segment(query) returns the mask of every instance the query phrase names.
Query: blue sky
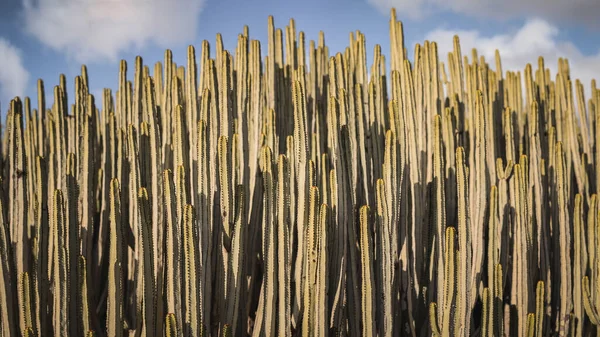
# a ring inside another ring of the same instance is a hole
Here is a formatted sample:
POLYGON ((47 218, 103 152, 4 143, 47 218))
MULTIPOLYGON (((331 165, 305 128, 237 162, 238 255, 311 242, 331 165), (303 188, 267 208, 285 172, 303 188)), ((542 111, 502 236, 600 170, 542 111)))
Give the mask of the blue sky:
POLYGON ((325 38, 331 52, 343 51, 347 45, 350 31, 360 30, 366 35, 369 61, 375 44, 380 44, 385 54, 389 55, 389 10, 393 5, 404 24, 406 45, 411 54, 415 44, 428 39, 438 42, 440 55, 445 55, 450 50, 454 33, 460 35, 464 53, 474 46, 491 62, 495 48, 500 48, 504 70, 522 70, 528 62, 535 63, 539 55, 546 56, 546 65, 555 71, 558 56, 569 58, 573 76, 581 79, 588 88, 591 79, 600 77, 600 1, 596 0, 380 0, 312 0, 298 1, 276 0, 0 0, 0 96, 2 115, 6 112, 9 100, 15 96, 31 96, 36 107, 36 84, 38 77, 44 80, 48 95, 58 82, 59 74, 66 74, 71 93, 74 77, 79 74, 81 63, 88 66, 92 93, 99 94, 104 87, 117 88, 119 59, 127 60, 132 70, 135 55, 142 55, 145 64, 151 65, 162 59, 166 48, 173 50, 175 62, 184 65, 187 45, 196 45, 198 57, 201 40, 208 40, 213 46, 217 32, 222 34, 226 49, 234 51, 237 36, 245 25, 249 25, 251 38, 260 40, 266 53, 267 17, 273 15, 277 27, 284 28, 290 18, 295 18, 297 30, 305 32, 307 40, 317 39, 320 30, 325 31, 325 38))

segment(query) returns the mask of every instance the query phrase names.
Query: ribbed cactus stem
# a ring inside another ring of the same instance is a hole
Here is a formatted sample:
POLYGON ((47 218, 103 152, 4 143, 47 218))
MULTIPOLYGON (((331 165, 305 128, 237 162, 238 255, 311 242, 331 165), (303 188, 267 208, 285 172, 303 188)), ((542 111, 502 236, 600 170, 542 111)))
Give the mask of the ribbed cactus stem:
POLYGON ((494 273, 494 290, 495 288, 494 301, 495 305, 494 312, 496 313, 494 318, 495 320, 494 326, 499 336, 504 335, 504 327, 503 316, 504 312, 503 297, 503 273, 501 264, 497 264, 494 273))
POLYGON ((54 195, 53 204, 52 235, 54 239, 53 277, 54 291, 54 335, 64 336, 68 335, 69 323, 68 315, 69 311, 68 305, 69 303, 68 298, 69 294, 68 279, 66 240, 66 221, 65 206, 63 194, 60 190, 55 190, 54 195))
POLYGON ((165 322, 165 337, 174 337, 179 336, 179 331, 177 327, 177 323, 175 314, 171 313, 170 313, 166 315, 165 322))
POLYGON ((183 333, 189 336, 200 336, 200 326, 202 323, 202 312, 200 307, 198 281, 198 248, 197 225, 195 217, 195 212, 193 206, 188 204, 184 208, 183 227, 183 263, 185 267, 185 277, 183 281, 183 287, 186 294, 184 307, 185 317, 184 325, 188 329, 183 333))
MULTIPOLYGON (((38 257, 36 260, 36 270, 33 274, 34 278, 34 283, 38 290, 34 294, 39 313, 36 317, 36 325, 40 334, 48 332, 48 317, 46 309, 48 302, 48 291, 50 284, 48 276, 49 261, 48 250, 50 238, 49 232, 50 228, 49 224, 48 201, 46 197, 48 194, 48 184, 46 183, 48 179, 46 168, 46 161, 42 158, 38 156, 36 160, 35 181, 36 179, 36 216, 37 230, 35 234, 37 245, 38 257)), ((1 237, 3 233, 0 233, 0 245, 2 241, 1 237)))
POLYGON ((27 178, 26 147, 24 135, 23 110, 22 104, 19 98, 11 101, 10 108, 11 111, 7 117, 10 121, 7 130, 7 135, 9 143, 8 153, 5 154, 8 168, 8 194, 5 195, 10 201, 7 208, 9 231, 12 241, 16 243, 14 255, 18 275, 30 270, 29 266, 31 250, 28 248, 29 244, 27 210, 28 203, 27 198, 27 178))
POLYGON ((567 210, 567 193, 566 186, 567 182, 565 156, 563 149, 562 143, 558 142, 555 147, 556 165, 556 187, 558 215, 559 236, 560 252, 559 251, 561 269, 560 278, 560 304, 558 317, 556 317, 559 328, 559 336, 566 336, 569 330, 569 314, 573 307, 571 294, 572 292, 571 279, 571 259, 567 251, 571 244, 571 237, 569 229, 569 216, 567 210))
POLYGON ((483 289, 482 298, 483 303, 482 324, 482 331, 481 335, 487 337, 493 336, 493 329, 492 320, 490 320, 490 308, 493 307, 493 302, 492 295, 489 288, 487 287, 483 289))
POLYGON ((582 285, 583 301, 586 312, 588 317, 592 323, 597 326, 600 325, 600 316, 597 307, 593 304, 592 300, 592 296, 590 288, 590 280, 586 275, 582 280, 582 285))
MULTIPOLYGON (((109 335, 119 337, 123 335, 123 304, 122 306, 123 288, 122 261, 123 257, 123 239, 121 213, 121 197, 119 181, 115 178, 111 181, 110 188, 110 238, 109 243, 110 247, 109 252, 108 289, 107 308, 107 331, 109 335)), ((86 332, 89 328, 84 330, 86 332)))
MULTIPOLYGON (((443 155, 442 124, 441 114, 434 117, 434 126, 433 130, 434 134, 433 155, 433 182, 435 190, 435 197, 433 215, 435 222, 435 230, 437 247, 434 248, 438 257, 434 264, 437 271, 437 293, 437 301, 442 309, 444 305, 443 283, 445 278, 444 273, 445 269, 444 248, 445 237, 446 219, 445 184, 444 186, 445 176, 445 167, 443 155)), ((444 316, 438 314, 438 320, 444 316)))
POLYGON ((456 296, 456 275, 458 255, 455 248, 456 235, 456 231, 454 227, 447 227, 445 234, 445 249, 444 253, 446 262, 445 267, 445 275, 443 291, 444 297, 444 305, 442 317, 442 336, 449 337, 452 333, 452 331, 457 331, 456 326, 453 330, 451 323, 456 315, 452 310, 453 307, 457 301, 456 296))
MULTIPOLYGON (((290 311, 291 301, 291 277, 290 264, 291 260, 290 241, 290 208, 291 204, 290 197, 290 172, 289 161, 285 155, 279 155, 277 163, 277 174, 278 178, 277 185, 277 195, 276 199, 277 205, 277 244, 278 268, 277 272, 278 294, 279 295, 277 312, 278 324, 277 335, 284 337, 291 337, 290 311)), ((242 221, 241 225, 245 225, 242 221)))
POLYGON ((527 316, 526 322, 526 334, 524 334, 528 337, 534 337, 535 335, 535 314, 531 313, 530 312, 527 316))
POLYGON ((140 225, 140 244, 142 265, 140 271, 142 281, 143 297, 141 312, 142 313, 143 331, 147 337, 154 337, 156 334, 154 323, 159 319, 155 316, 156 310, 156 295, 154 277, 154 262, 153 244, 151 226, 151 216, 150 207, 147 190, 143 187, 138 190, 139 213, 140 225))
POLYGON ((222 223, 224 231, 224 241, 227 246, 229 245, 228 241, 230 240, 231 230, 231 225, 230 221, 232 209, 231 195, 230 190, 231 178, 230 151, 228 139, 226 136, 220 136, 218 144, 219 168, 220 198, 222 223))
POLYGON ((24 331, 28 328, 32 328, 32 306, 31 289, 29 273, 25 272, 20 275, 19 283, 21 303, 20 304, 21 309, 20 311, 21 330, 24 331))
POLYGON ((370 210, 368 206, 362 206, 359 212, 360 234, 361 265, 362 283, 362 294, 361 298, 362 314, 362 336, 375 336, 374 301, 374 280, 373 269, 374 263, 372 250, 373 244, 371 234, 370 210))
POLYGON ((232 230, 232 236, 231 253, 229 257, 228 267, 230 270, 228 273, 227 306, 227 312, 226 321, 231 323, 231 327, 232 331, 237 331, 238 323, 240 302, 243 278, 245 267, 245 256, 247 236, 247 229, 246 218, 244 209, 246 203, 243 185, 236 186, 236 203, 235 201, 234 227, 232 230))
POLYGON ((393 332, 392 311, 393 292, 392 291, 393 284, 392 271, 389 267, 392 263, 391 248, 391 220, 389 217, 389 205, 387 201, 385 185, 383 179, 378 179, 376 188, 377 192, 377 236, 377 240, 380 244, 377 247, 377 258, 380 262, 378 268, 378 308, 381 313, 379 317, 379 325, 382 335, 391 336, 393 332))
POLYGON ((431 302, 429 308, 429 314, 430 326, 432 334, 435 337, 440 337, 442 336, 437 322, 437 305, 435 302, 431 302))
MULTIPOLYGON (((306 125, 306 103, 302 85, 298 81, 294 81, 293 86, 294 128, 294 150, 295 170, 298 194, 296 201, 296 207, 297 211, 296 216, 295 223, 298 233, 305 233, 305 220, 308 214, 308 210, 306 206, 309 202, 308 198, 310 186, 307 185, 308 178, 307 174, 308 168, 307 154, 308 148, 306 125)), ((306 244, 305 239, 303 234, 299 234, 297 238, 297 255, 294 267, 295 292, 292 315, 292 325, 298 326, 299 319, 303 304, 304 284, 304 263, 305 259, 304 254, 306 244)))
POLYGON ((458 272, 457 301, 456 303, 457 309, 455 332, 457 336, 468 336, 470 332, 470 296, 471 298, 469 282, 466 281, 469 280, 471 256, 469 247, 471 246, 471 238, 469 226, 468 203, 468 172, 465 163, 465 155, 463 147, 459 147, 456 151, 456 155, 458 203, 458 215, 459 257, 460 263, 457 267, 458 272))
MULTIPOLYGON (((210 324, 210 317, 204 317, 202 314, 210 311, 211 300, 205 300, 207 294, 212 294, 211 280, 212 264, 210 251, 212 246, 212 233, 210 211, 210 190, 211 178, 209 172, 210 168, 209 161, 209 147, 208 149, 209 134, 205 120, 201 120, 198 124, 197 130, 198 134, 197 151, 197 157, 199 163, 197 181, 197 198, 196 202, 198 214, 197 218, 199 222, 199 236, 201 245, 199 250, 200 266, 200 281, 203 286, 200 293, 201 317, 201 321, 210 324)), ((207 98, 207 92, 205 89, 202 102, 202 109, 203 113, 208 109, 207 98)), ((165 198, 169 197, 165 193, 165 198)))
POLYGON ((583 229, 584 225, 583 214, 583 198, 581 194, 576 194, 575 199, 573 218, 573 238, 574 236, 573 255, 574 260, 573 267, 573 313, 578 323, 576 327, 575 326, 576 337, 581 337, 583 334, 583 310, 582 296, 581 282, 578 282, 582 277, 585 272, 583 268, 582 253, 584 249, 583 240, 583 229))
POLYGON ((496 304, 496 292, 495 267, 500 261, 500 243, 498 242, 500 227, 498 221, 498 191, 497 186, 491 186, 489 201, 488 244, 487 252, 488 260, 487 262, 488 282, 487 281, 490 296, 488 306, 488 317, 486 318, 488 323, 488 333, 493 336, 496 332, 496 316, 501 313, 497 311, 496 304))
POLYGON ((324 337, 328 335, 329 318, 329 314, 328 310, 329 306, 328 300, 329 284, 328 269, 329 271, 329 251, 328 242, 329 238, 328 233, 330 225, 330 207, 326 204, 321 204, 319 214, 316 240, 317 250, 317 264, 316 277, 314 281, 316 289, 315 294, 314 310, 315 318, 315 336, 324 337))
POLYGON ((540 337, 544 336, 544 314, 545 316, 544 309, 544 296, 545 286, 543 281, 538 281, 536 288, 536 296, 535 329, 535 336, 540 337))
POLYGON ((233 335, 232 329, 230 324, 225 324, 223 328, 223 331, 222 336, 225 337, 232 337, 233 335))
POLYGON ((77 330, 79 334, 84 335, 86 331, 90 330, 90 323, 89 296, 87 270, 87 264, 85 259, 82 255, 78 255, 78 262, 77 268, 78 282, 77 284, 78 296, 77 304, 78 318, 79 316, 77 330))
POLYGON ((5 219, 5 210, 2 198, 0 198, 0 283, 0 287, 5 290, 0 292, 0 308, 2 323, 0 324, 3 333, 11 336, 18 334, 18 328, 17 323, 20 320, 16 317, 17 309, 17 299, 14 295, 17 290, 17 281, 14 276, 16 270, 14 266, 13 257, 11 253, 11 242, 8 229, 8 223, 5 219))
POLYGON ((317 286, 316 282, 317 278, 318 248, 319 207, 319 189, 315 186, 311 186, 310 190, 308 220, 305 226, 305 232, 304 232, 306 247, 304 255, 305 263, 305 272, 303 276, 305 287, 303 297, 304 301, 302 323, 302 333, 304 337, 312 336, 313 332, 311 328, 315 326, 316 316, 315 307, 317 286))
POLYGON ((181 274, 182 255, 180 248, 183 235, 181 229, 181 224, 178 220, 178 214, 180 210, 176 205, 175 201, 176 197, 175 186, 173 179, 173 173, 169 170, 163 171, 163 182, 165 206, 166 228, 165 240, 166 254, 165 268, 166 280, 166 297, 167 311, 171 312, 175 317, 175 322, 181 322, 178 318, 182 318, 181 289, 182 280, 176 277, 181 274))

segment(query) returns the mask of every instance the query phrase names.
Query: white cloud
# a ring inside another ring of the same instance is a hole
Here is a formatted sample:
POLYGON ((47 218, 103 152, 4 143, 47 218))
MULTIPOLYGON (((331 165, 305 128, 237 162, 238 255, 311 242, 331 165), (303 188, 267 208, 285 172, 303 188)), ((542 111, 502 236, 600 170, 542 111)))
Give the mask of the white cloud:
POLYGON ((29 73, 23 66, 21 55, 21 51, 7 40, 0 37, 0 95, 1 109, 2 113, 8 110, 10 100, 11 100, 16 96, 24 97, 29 77, 29 73))
POLYGON ((115 61, 119 58, 119 53, 128 50, 132 47, 141 47, 151 44, 167 48, 180 44, 190 44, 195 36, 203 0, 22 0, 24 4, 26 30, 44 44, 73 58, 80 63, 108 60, 115 61))
MULTIPOLYGON (((499 50, 502 62, 503 71, 523 71, 527 63, 531 63, 534 70, 537 69, 537 61, 539 56, 544 56, 545 66, 551 70, 551 74, 554 80, 558 67, 558 57, 568 58, 572 79, 580 79, 586 90, 586 93, 590 93, 590 84, 593 77, 600 81, 600 51, 594 55, 585 55, 571 42, 558 39, 559 29, 545 20, 537 19, 530 19, 516 31, 492 36, 484 36, 475 30, 453 30, 437 29, 427 34, 425 38, 430 41, 437 41, 440 58, 446 63, 445 55, 453 49, 453 36, 458 34, 463 55, 471 56, 471 48, 477 48, 479 56, 484 56, 487 62, 494 68, 494 61, 495 49, 499 50)), ((586 95, 586 99, 590 97, 586 95)))
POLYGON ((595 27, 600 26, 597 19, 600 15, 600 0, 505 0, 501 1, 493 0, 367 0, 368 2, 387 13, 392 7, 396 8, 400 17, 408 16, 414 19, 423 17, 435 12, 450 11, 480 18, 491 18, 502 19, 525 18, 534 13, 539 17, 558 21, 583 23, 595 27))

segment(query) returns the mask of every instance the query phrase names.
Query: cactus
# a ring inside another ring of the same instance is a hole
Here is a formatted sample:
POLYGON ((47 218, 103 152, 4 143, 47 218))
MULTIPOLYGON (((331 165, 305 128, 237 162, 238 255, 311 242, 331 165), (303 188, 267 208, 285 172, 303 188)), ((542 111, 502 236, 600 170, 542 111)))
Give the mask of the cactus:
POLYGON ((305 241, 306 247, 304 253, 304 257, 305 275, 303 276, 305 288, 303 297, 304 303, 303 307, 304 311, 302 319, 302 330, 304 336, 312 336, 311 327, 315 327, 315 320, 319 318, 316 314, 317 280, 318 253, 319 235, 319 224, 320 216, 319 189, 314 185, 310 190, 308 219, 305 228, 305 241))
POLYGON ((482 324, 482 331, 481 336, 493 336, 493 323, 490 319, 490 310, 493 305, 492 297, 491 296, 490 290, 487 286, 483 291, 482 296, 483 303, 482 324))
POLYGON ((543 323, 544 315, 544 307, 543 303, 544 299, 544 282, 540 280, 537 284, 536 291, 535 328, 535 336, 539 337, 543 336, 544 326, 544 321, 543 323))
POLYGON ((87 264, 85 258, 81 255, 79 255, 77 268, 78 280, 78 296, 77 300, 78 322, 77 331, 82 335, 84 335, 86 331, 90 331, 90 322, 89 297, 87 270, 87 264))
POLYGON ((21 320, 21 330, 24 331, 31 328, 33 334, 32 323, 32 306, 30 288, 31 290, 29 273, 25 272, 21 276, 19 282, 20 293, 21 303, 21 320))
MULTIPOLYGON (((278 306, 277 310, 278 316, 278 324, 277 335, 287 337, 291 336, 291 327, 289 319, 290 315, 290 277, 290 236, 290 182, 289 184, 290 170, 289 163, 285 155, 279 155, 277 163, 277 173, 278 177, 277 190, 277 243, 278 267, 277 275, 278 283, 278 306)), ((244 199, 242 194, 240 203, 244 204, 244 199)), ((241 221, 240 226, 245 226, 245 222, 241 221)))
POLYGON ((234 222, 234 226, 232 233, 231 255, 229 256, 228 267, 229 268, 227 286, 227 312, 226 321, 231 322, 231 327, 232 331, 237 331, 242 284, 244 272, 244 264, 245 258, 243 254, 245 250, 245 245, 247 238, 247 229, 246 218, 244 210, 246 204, 243 186, 239 185, 236 188, 236 196, 234 222))
POLYGON ((373 315, 374 309, 373 297, 374 299, 373 260, 372 249, 373 245, 371 235, 370 216, 369 212, 370 210, 368 206, 362 206, 359 213, 360 231, 361 266, 362 282, 362 294, 361 298, 362 310, 362 336, 375 336, 374 322, 375 322, 373 315))
POLYGON ((440 329, 437 322, 437 305, 434 301, 430 303, 429 312, 429 318, 431 326, 432 335, 435 337, 441 337, 440 329))
MULTIPOLYGON (((110 200, 110 220, 111 224, 110 229, 110 234, 109 283, 107 305, 107 332, 111 335, 119 337, 123 335, 123 307, 121 299, 123 295, 122 260, 123 240, 121 213, 121 197, 118 180, 116 178, 111 181, 110 200)), ((84 331, 90 330, 86 328, 84 331)))
POLYGON ((151 228, 148 194, 146 189, 142 187, 138 191, 138 195, 140 227, 140 253, 143 257, 142 261, 142 265, 139 270, 141 283, 139 292, 143 299, 141 308, 137 308, 141 313, 143 326, 143 330, 147 336, 151 337, 155 336, 155 328, 153 324, 158 320, 155 315, 156 309, 156 294, 154 278, 154 263, 152 243, 151 228))
POLYGON ((489 61, 475 50, 463 54, 458 36, 449 55, 439 55, 437 42, 424 41, 409 55, 402 24, 392 10, 389 26, 390 49, 387 63, 382 46, 374 45, 372 63, 367 65, 366 36, 354 31, 345 51, 329 50, 322 31, 314 42, 292 21, 283 29, 269 16, 266 47, 252 37, 247 26, 238 37, 235 51, 227 51, 219 34, 212 54, 209 41, 202 41, 198 64, 195 46, 188 46, 185 65, 177 65, 170 50, 151 68, 138 55, 129 71, 126 59, 119 62, 118 91, 104 90, 101 97, 93 97, 87 68, 74 78, 74 93, 68 93, 67 77, 61 74, 49 100, 45 94, 45 81, 38 80, 37 104, 27 97, 13 99, 9 105, 0 147, 0 320, 0 336, 272 336, 536 336, 588 336, 600 332, 600 218, 598 209, 600 92, 594 80, 590 97, 585 100, 583 84, 571 76, 569 61, 560 58, 556 74, 547 69, 543 58, 519 71, 503 69, 499 52, 489 61))
POLYGON ((175 314, 171 313, 168 313, 165 319, 166 324, 165 325, 165 337, 174 337, 179 336, 175 314))
POLYGON ((2 332, 9 335, 18 333, 16 323, 18 322, 17 309, 17 302, 13 295, 17 288, 17 281, 14 274, 16 270, 13 263, 11 242, 9 235, 7 223, 4 216, 5 212, 3 205, 2 199, 0 199, 0 266, 1 270, 0 279, 0 285, 5 291, 0 292, 0 296, 2 317, 2 332))
POLYGON ((470 304, 471 290, 467 282, 470 278, 469 267, 471 260, 471 256, 470 249, 466 248, 471 246, 471 235, 469 225, 468 206, 468 189, 467 184, 469 172, 465 165, 465 155, 463 147, 459 147, 456 151, 457 182, 458 208, 458 230, 459 240, 458 238, 459 252, 458 259, 460 262, 457 267, 458 272, 457 279, 457 302, 456 304, 458 312, 455 316, 455 327, 457 335, 469 335, 470 331, 470 304))
POLYGON ((57 335, 64 335, 68 334, 69 322, 70 324, 68 306, 69 286, 67 280, 68 270, 65 236, 66 238, 66 222, 65 205, 63 195, 60 190, 55 190, 54 195, 53 204, 52 235, 54 239, 54 254, 52 266, 52 275, 54 290, 54 334, 57 335))
POLYGON ((183 239, 184 255, 185 276, 184 280, 185 302, 184 310, 185 314, 185 324, 187 328, 186 334, 192 336, 198 336, 201 322, 202 314, 199 301, 199 293, 197 276, 198 266, 198 248, 197 244, 198 240, 194 209, 193 205, 185 205, 183 221, 183 239))

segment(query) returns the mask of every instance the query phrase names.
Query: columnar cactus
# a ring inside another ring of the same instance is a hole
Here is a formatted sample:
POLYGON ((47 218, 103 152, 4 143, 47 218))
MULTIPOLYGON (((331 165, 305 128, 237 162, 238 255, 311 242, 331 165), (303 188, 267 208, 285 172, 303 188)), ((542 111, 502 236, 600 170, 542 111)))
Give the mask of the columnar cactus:
MULTIPOLYGON (((109 268, 108 272, 109 276, 107 306, 107 332, 111 335, 119 337, 123 335, 123 303, 121 299, 123 296, 123 283, 122 264, 123 258, 122 254, 123 246, 123 236, 121 212, 121 194, 118 180, 116 178, 111 181, 110 192, 110 239, 109 243, 110 247, 109 268)), ((86 328, 84 331, 90 330, 86 328)))
POLYGON ((137 56, 129 73, 126 60, 119 62, 118 91, 104 90, 101 97, 93 97, 86 66, 74 80, 75 93, 69 95, 66 76, 60 75, 50 100, 45 97, 45 82, 38 80, 37 104, 27 97, 14 99, 8 107, 0 148, 0 336, 308 336, 548 336, 588 336, 600 333, 600 218, 597 192, 600 185, 600 91, 592 81, 590 98, 585 101, 583 84, 571 76, 569 62, 560 58, 556 75, 546 68, 543 58, 519 71, 503 70, 499 51, 491 64, 475 50, 463 54, 458 36, 449 55, 439 55, 437 42, 429 41, 416 45, 410 58, 401 23, 391 11, 389 69, 381 45, 374 45, 372 64, 367 64, 366 37, 359 31, 350 34, 349 46, 342 53, 328 49, 323 31, 314 42, 291 21, 283 30, 269 16, 267 46, 252 38, 248 26, 239 34, 235 51, 225 50, 222 35, 217 35, 212 58, 210 42, 203 40, 198 62, 195 46, 188 46, 185 66, 175 64, 172 50, 150 68, 137 56))

